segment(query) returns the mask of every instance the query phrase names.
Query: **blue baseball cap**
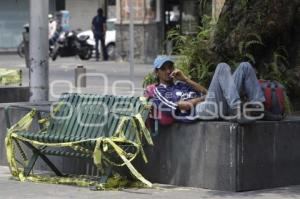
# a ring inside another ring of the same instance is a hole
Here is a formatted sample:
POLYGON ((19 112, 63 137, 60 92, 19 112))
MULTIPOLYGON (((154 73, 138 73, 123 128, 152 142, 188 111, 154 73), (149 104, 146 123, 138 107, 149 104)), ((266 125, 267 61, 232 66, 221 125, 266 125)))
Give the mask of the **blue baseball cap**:
POLYGON ((174 62, 169 56, 163 55, 161 56, 157 56, 155 60, 154 61, 153 65, 154 69, 158 69, 162 67, 166 62, 169 62, 174 63, 174 62))

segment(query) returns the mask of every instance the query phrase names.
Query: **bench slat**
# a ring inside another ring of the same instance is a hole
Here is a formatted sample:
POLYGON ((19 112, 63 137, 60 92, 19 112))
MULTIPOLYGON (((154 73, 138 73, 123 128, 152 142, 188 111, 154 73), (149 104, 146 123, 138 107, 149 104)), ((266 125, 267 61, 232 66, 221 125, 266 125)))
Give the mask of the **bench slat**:
MULTIPOLYGON (((110 137, 114 135, 115 133, 115 131, 120 121, 120 115, 117 115, 113 113, 111 113, 112 120, 110 124, 109 122, 109 131, 108 136, 110 137)), ((114 112, 118 112, 122 113, 123 112, 118 110, 118 109, 122 109, 126 104, 129 99, 130 98, 120 97, 118 102, 113 104, 115 105, 113 106, 111 111, 114 112)))
POLYGON ((72 133, 75 134, 76 136, 83 137, 82 133, 84 128, 87 121, 86 120, 88 115, 91 108, 91 104, 95 101, 95 98, 89 95, 89 96, 85 98, 85 99, 81 104, 77 104, 77 108, 75 113, 74 114, 75 117, 77 117, 76 125, 79 127, 72 133))
MULTIPOLYGON (((66 131, 67 136, 68 135, 72 134, 77 135, 75 134, 77 127, 78 129, 78 125, 75 125, 78 123, 77 118, 77 116, 73 113, 72 117, 70 118, 69 125, 66 131)), ((77 98, 78 98, 74 107, 78 106, 76 105, 82 103, 84 99, 82 96, 81 98, 78 94, 77 98)), ((77 111, 76 109, 75 111, 77 111)))
POLYGON ((87 115, 85 123, 86 124, 83 128, 81 134, 81 136, 88 137, 90 137, 89 133, 88 135, 89 129, 93 128, 92 127, 92 121, 95 114, 99 114, 98 110, 101 105, 103 98, 104 97, 95 97, 95 98, 90 105, 89 110, 87 113, 87 115))
POLYGON ((68 130, 73 127, 74 123, 71 122, 74 120, 74 115, 76 111, 76 107, 79 103, 79 102, 81 99, 79 95, 77 93, 75 97, 75 98, 71 104, 72 106, 72 113, 71 113, 69 118, 65 120, 65 125, 60 128, 62 129, 57 129, 63 132, 64 132, 65 137, 66 136, 68 136, 72 135, 70 131, 68 130))
MULTIPOLYGON (((102 124, 102 121, 98 121, 103 119, 105 123, 105 118, 109 117, 108 116, 108 109, 107 104, 108 106, 110 97, 107 95, 103 97, 100 97, 103 99, 100 99, 100 106, 97 106, 93 115, 91 119, 91 124, 94 124, 88 130, 87 134, 91 137, 94 138, 96 137, 94 133, 95 131, 95 129, 99 131, 99 127, 100 128, 105 124, 102 124)), ((105 133, 101 131, 102 133, 103 134, 105 133)))
POLYGON ((54 134, 58 131, 60 130, 61 126, 63 126, 65 123, 65 119, 64 119, 68 114, 71 107, 70 106, 75 98, 76 98, 76 95, 74 94, 66 94, 59 103, 63 103, 62 104, 58 112, 58 113, 53 114, 55 115, 55 118, 52 118, 50 121, 50 125, 47 132, 49 134, 54 134))
MULTIPOLYGON (((133 129, 133 126, 131 122, 130 124, 126 126, 125 133, 125 137, 126 137, 130 140, 134 140, 136 136, 135 131, 135 129, 133 129)), ((134 106, 134 111, 131 111, 135 113, 134 114, 135 116, 138 112, 139 113, 140 106, 141 104, 139 102, 139 98, 134 98, 134 103, 133 108, 134 106)))

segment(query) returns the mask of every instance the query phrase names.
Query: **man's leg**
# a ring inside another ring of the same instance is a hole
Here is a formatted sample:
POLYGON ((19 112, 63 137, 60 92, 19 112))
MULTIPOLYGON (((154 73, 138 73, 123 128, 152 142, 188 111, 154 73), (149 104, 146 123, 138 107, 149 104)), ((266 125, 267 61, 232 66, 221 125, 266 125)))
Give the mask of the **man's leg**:
POLYGON ((99 38, 97 37, 95 37, 95 41, 96 45, 95 44, 96 55, 96 59, 98 62, 99 58, 99 38))
POLYGON ((102 51, 103 56, 103 60, 105 60, 105 62, 108 58, 106 50, 105 42, 105 38, 103 36, 100 38, 102 51))
POLYGON ((260 86, 254 70, 250 63, 246 62, 242 62, 236 70, 233 75, 233 78, 235 83, 238 90, 239 91, 244 91, 246 94, 249 102, 264 102, 265 98, 260 86))
MULTIPOLYGON (((216 107, 217 109, 217 114, 218 118, 225 116, 229 113, 229 109, 235 109, 239 108, 240 104, 240 97, 233 79, 229 65, 225 63, 220 63, 217 67, 210 85, 208 91, 205 101, 197 105, 196 110, 201 119, 206 119, 207 116, 212 115, 212 112, 216 113, 216 107)), ((214 117, 210 119, 215 119, 214 117)))

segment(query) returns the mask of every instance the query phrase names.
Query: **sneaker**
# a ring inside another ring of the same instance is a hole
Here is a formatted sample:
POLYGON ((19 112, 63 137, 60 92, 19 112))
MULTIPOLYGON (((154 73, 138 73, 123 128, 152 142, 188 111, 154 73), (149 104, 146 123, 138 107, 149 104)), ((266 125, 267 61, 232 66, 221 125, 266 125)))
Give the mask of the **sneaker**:
POLYGON ((230 114, 228 115, 233 116, 235 116, 231 119, 229 119, 230 122, 239 123, 237 124, 244 125, 248 125, 256 122, 256 120, 250 117, 245 116, 242 112, 240 107, 238 107, 236 108, 231 110, 230 114))
POLYGON ((245 112, 246 115, 252 117, 256 117, 258 119, 262 119, 264 117, 265 111, 265 107, 263 103, 260 102, 256 102, 252 104, 247 104, 245 108, 247 108, 248 111, 245 112))

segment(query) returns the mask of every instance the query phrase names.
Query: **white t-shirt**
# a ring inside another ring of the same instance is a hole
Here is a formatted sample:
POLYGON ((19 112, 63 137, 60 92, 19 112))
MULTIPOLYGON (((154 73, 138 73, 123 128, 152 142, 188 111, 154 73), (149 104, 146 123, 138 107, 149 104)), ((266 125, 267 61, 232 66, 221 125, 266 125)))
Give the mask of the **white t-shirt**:
POLYGON ((50 22, 49 23, 48 25, 49 29, 48 38, 50 39, 54 34, 56 31, 57 26, 57 22, 54 20, 50 22))

